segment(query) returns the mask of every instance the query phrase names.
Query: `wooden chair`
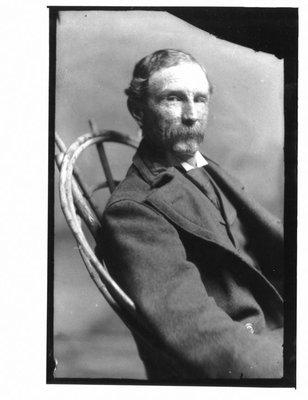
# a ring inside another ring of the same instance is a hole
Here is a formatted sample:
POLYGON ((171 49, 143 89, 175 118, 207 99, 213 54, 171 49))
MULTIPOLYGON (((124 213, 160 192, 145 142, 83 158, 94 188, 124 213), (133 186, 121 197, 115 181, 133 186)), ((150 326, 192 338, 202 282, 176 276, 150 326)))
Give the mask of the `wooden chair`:
POLYGON ((81 136, 67 149, 59 135, 55 134, 56 145, 60 151, 56 156, 56 163, 60 171, 59 191, 60 195, 60 204, 68 225, 77 242, 78 249, 86 267, 92 279, 109 304, 135 336, 139 338, 145 346, 149 347, 162 355, 168 365, 172 364, 171 360, 164 353, 160 344, 153 337, 138 312, 134 303, 123 291, 111 277, 104 262, 98 259, 85 235, 83 222, 87 227, 96 242, 101 228, 99 207, 94 202, 93 195, 96 191, 108 187, 111 194, 118 182, 113 178, 105 150, 104 143, 111 142, 124 144, 133 148, 137 148, 139 141, 127 135, 114 131, 109 130, 97 132, 92 128, 92 133, 87 133, 81 136), (106 180, 95 185, 90 188, 85 182, 75 164, 80 155, 93 144, 97 147, 99 157, 105 174, 106 180))

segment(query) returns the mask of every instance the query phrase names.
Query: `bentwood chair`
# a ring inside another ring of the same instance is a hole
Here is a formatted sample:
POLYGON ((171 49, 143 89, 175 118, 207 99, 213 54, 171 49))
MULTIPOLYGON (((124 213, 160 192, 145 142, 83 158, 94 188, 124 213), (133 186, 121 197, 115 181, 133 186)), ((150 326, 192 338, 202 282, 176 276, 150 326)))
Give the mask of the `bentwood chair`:
POLYGON ((133 301, 127 296, 110 275, 104 262, 98 259, 85 233, 85 225, 96 243, 101 229, 99 208, 93 198, 93 194, 97 191, 108 187, 111 194, 119 182, 114 179, 112 175, 110 165, 108 161, 104 144, 107 142, 120 143, 136 149, 140 141, 116 131, 107 130, 97 132, 90 123, 92 132, 81 136, 67 149, 59 134, 55 134, 56 145, 60 151, 56 156, 56 163, 60 171, 59 190, 61 207, 68 225, 77 242, 78 250, 91 277, 98 289, 113 309, 132 332, 136 336, 142 341, 144 345, 160 353, 162 352, 161 346, 154 339, 141 317, 133 301), (75 163, 83 152, 91 146, 96 146, 99 159, 102 165, 106 180, 89 187, 83 178, 80 171, 75 163))

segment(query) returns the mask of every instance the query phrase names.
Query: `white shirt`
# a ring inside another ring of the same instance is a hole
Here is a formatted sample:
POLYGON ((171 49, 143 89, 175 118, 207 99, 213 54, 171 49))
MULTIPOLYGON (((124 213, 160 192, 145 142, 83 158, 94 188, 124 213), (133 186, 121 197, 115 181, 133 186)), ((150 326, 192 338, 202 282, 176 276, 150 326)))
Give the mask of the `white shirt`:
POLYGON ((198 150, 194 156, 194 161, 195 159, 196 166, 192 166, 192 165, 186 162, 181 162, 181 166, 185 169, 186 172, 193 169, 202 167, 208 164, 208 163, 198 150))

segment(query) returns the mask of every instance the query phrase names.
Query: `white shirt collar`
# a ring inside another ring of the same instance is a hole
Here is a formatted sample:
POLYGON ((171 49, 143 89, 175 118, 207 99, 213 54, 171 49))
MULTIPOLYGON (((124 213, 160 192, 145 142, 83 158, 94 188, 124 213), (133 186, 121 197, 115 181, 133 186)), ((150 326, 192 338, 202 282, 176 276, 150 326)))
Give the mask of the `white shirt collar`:
POLYGON ((208 163, 205 159, 198 150, 195 154, 195 159, 196 165, 195 167, 186 162, 181 162, 181 166, 185 169, 186 172, 196 168, 199 168, 204 166, 208 164, 208 163))

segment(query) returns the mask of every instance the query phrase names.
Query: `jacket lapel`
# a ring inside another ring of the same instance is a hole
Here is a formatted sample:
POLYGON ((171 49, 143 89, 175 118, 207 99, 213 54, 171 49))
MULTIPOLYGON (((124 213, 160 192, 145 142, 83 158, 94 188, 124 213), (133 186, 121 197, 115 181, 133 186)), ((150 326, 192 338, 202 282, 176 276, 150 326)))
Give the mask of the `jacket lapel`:
POLYGON ((147 197, 146 201, 166 216, 170 220, 184 230, 208 241, 215 243, 238 256, 231 244, 227 243, 218 228, 217 223, 220 223, 221 216, 218 216, 217 211, 209 199, 188 179, 176 168, 172 166, 171 167, 164 163, 163 156, 149 150, 145 143, 141 143, 140 147, 134 157, 133 162, 142 176, 149 184, 151 188, 147 197))
MULTIPOLYGON (((226 243, 222 237, 216 223, 220 223, 221 216, 218 216, 215 207, 207 197, 189 180, 180 172, 174 168, 172 170, 172 178, 166 183, 160 186, 156 185, 147 197, 147 201, 166 216, 183 229, 189 232, 212 242, 216 242, 220 245, 226 247, 226 243)), ((232 250, 231 246, 227 246, 229 250, 232 250)), ((170 176, 170 170, 168 174, 170 176)))

